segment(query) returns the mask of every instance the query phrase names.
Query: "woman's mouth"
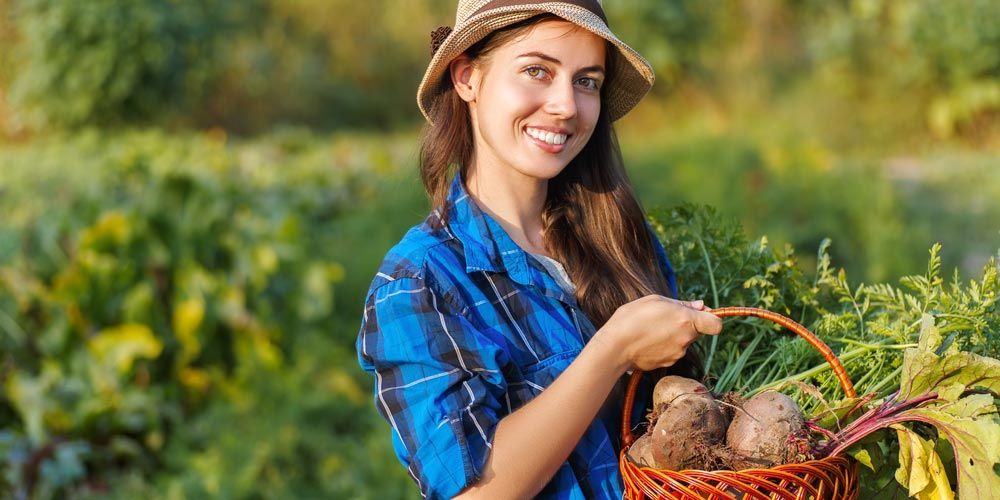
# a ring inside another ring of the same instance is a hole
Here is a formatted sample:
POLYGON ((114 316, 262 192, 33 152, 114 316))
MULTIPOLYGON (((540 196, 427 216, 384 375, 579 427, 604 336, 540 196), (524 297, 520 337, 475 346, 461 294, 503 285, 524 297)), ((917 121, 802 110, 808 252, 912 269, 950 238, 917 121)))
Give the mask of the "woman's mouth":
POLYGON ((565 144, 570 134, 555 132, 533 127, 525 127, 525 133, 534 144, 544 151, 555 154, 562 152, 565 148, 565 144))

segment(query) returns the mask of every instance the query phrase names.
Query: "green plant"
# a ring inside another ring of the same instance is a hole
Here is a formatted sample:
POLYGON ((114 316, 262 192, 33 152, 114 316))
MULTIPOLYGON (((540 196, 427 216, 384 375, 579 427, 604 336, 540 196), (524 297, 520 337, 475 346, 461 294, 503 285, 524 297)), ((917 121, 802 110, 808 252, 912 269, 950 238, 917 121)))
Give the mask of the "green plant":
POLYGON ((63 0, 29 0, 15 3, 12 14, 21 37, 16 49, 18 70, 14 76, 11 93, 35 124, 41 126, 71 127, 144 122, 199 98, 218 78, 219 43, 227 36, 231 7, 225 2, 178 3, 165 0, 148 0, 124 3, 113 0, 78 2, 63 0))
MULTIPOLYGON (((121 136, 80 135, 69 141, 4 154, 0 188, 24 194, 0 200, 7 217, 0 246, 0 343, 3 355, 0 425, 6 430, 0 462, 8 488, 20 494, 63 494, 103 488, 123 472, 151 478, 163 469, 166 446, 209 410, 234 418, 246 416, 228 405, 239 406, 240 398, 264 398, 262 378, 287 376, 288 364, 307 362, 297 343, 328 334, 331 323, 341 325, 334 313, 334 294, 346 271, 330 254, 338 239, 333 226, 348 206, 371 195, 372 163, 399 161, 381 150, 355 158, 359 142, 351 138, 329 144, 302 133, 231 147, 218 135, 171 138, 158 133, 137 133, 121 136)), ((286 380, 303 385, 318 377, 333 378, 320 404, 329 410, 349 399, 357 412, 359 392, 341 360, 337 366, 286 380)), ((316 416, 305 408, 302 413, 274 417, 293 427, 316 416)), ((353 440, 367 432, 360 424, 341 429, 353 440)), ((343 341, 352 333, 338 326, 332 339, 343 341)), ((185 434, 187 446, 197 442, 193 434, 185 434)))
MULTIPOLYGON (((940 245, 932 246, 926 274, 901 278, 899 288, 888 284, 849 285, 845 269, 835 270, 828 254, 829 240, 819 246, 815 273, 810 280, 801 270, 792 247, 769 249, 766 238, 748 242, 734 219, 720 218, 712 208, 685 205, 666 211, 654 212, 651 219, 663 238, 677 271, 681 298, 703 299, 712 307, 743 305, 763 308, 786 315, 808 327, 836 350, 860 392, 889 393, 899 372, 904 350, 916 345, 922 315, 930 313, 941 319, 943 328, 960 348, 982 355, 996 357, 1000 351, 1000 304, 1000 275, 995 258, 984 266, 981 279, 963 283, 956 271, 950 284, 941 277, 940 245)), ((717 393, 737 389, 761 390, 796 381, 816 381, 826 398, 838 396, 839 385, 818 353, 801 339, 777 332, 778 327, 753 319, 730 319, 726 335, 703 340, 707 371, 717 393)))
POLYGON ((722 335, 703 341, 707 373, 718 393, 734 389, 753 394, 772 388, 787 389, 808 414, 824 417, 830 440, 818 453, 841 452, 860 442, 851 452, 872 469, 861 483, 866 498, 894 489, 883 465, 900 461, 896 479, 916 495, 949 492, 957 485, 964 497, 984 499, 986 490, 974 485, 998 480, 992 465, 1000 461, 1000 449, 991 444, 1000 427, 993 401, 997 392, 995 375, 1000 349, 1000 261, 991 258, 984 267, 981 278, 963 283, 956 269, 950 284, 941 277, 940 245, 933 245, 925 274, 901 277, 899 288, 888 284, 850 285, 844 270, 832 270, 827 240, 819 248, 815 275, 810 281, 799 269, 791 249, 771 251, 763 240, 748 243, 734 220, 719 219, 711 208, 686 205, 653 215, 652 221, 671 250, 683 299, 707 298, 709 306, 753 306, 775 311, 800 321, 834 349, 864 401, 842 399, 842 391, 828 364, 803 340, 746 318, 728 322, 722 335), (856 420, 829 420, 872 399, 875 407, 856 420), (943 449, 939 438, 950 440, 959 479, 950 481, 941 460, 948 460, 952 452, 943 449), (898 432, 894 437, 879 431, 890 426, 898 432), (915 426, 900 427, 911 420, 922 422, 915 426))

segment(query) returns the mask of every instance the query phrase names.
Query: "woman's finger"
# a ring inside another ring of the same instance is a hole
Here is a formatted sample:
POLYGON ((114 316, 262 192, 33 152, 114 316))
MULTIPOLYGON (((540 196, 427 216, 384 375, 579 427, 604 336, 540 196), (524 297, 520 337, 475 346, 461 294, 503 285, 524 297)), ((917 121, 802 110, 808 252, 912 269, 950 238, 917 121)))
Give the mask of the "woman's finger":
POLYGON ((722 319, 709 312, 697 311, 692 313, 696 329, 702 334, 715 335, 719 334, 722 329, 722 319))
POLYGON ((704 300, 685 301, 683 300, 674 299, 667 297, 667 301, 668 300, 686 307, 698 310, 705 310, 704 300))

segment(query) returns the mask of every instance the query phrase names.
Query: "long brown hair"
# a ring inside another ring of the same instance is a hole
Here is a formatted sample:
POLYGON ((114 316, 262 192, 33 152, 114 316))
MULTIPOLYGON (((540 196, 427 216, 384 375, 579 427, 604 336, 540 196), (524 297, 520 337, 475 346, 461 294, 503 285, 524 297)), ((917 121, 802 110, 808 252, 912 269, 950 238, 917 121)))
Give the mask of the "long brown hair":
MULTIPOLYGON (((542 212, 545 247, 558 260, 566 264, 566 270, 576 287, 575 296, 580 306, 597 329, 603 326, 619 306, 649 294, 672 296, 669 286, 659 267, 654 248, 645 224, 644 212, 632 188, 624 167, 620 148, 610 120, 603 107, 593 132, 586 146, 557 176, 549 180, 546 202, 542 212)), ((448 221, 447 195, 450 171, 455 166, 465 180, 474 154, 473 130, 467 104, 457 94, 447 74, 444 79, 444 90, 430 111, 433 125, 427 124, 423 130, 420 153, 422 181, 434 207, 441 211, 441 221, 448 221)), ((495 31, 464 52, 475 62, 481 62, 494 50, 523 33, 542 20, 558 17, 544 13, 495 31)), ((609 42, 606 52, 606 74, 614 74, 612 68, 616 62, 616 49, 609 42)), ((679 370, 694 375, 694 366, 678 366, 679 370)), ((615 82, 609 81, 602 88, 609 88, 615 82)), ((692 364, 693 358, 687 358, 685 365, 692 364)))

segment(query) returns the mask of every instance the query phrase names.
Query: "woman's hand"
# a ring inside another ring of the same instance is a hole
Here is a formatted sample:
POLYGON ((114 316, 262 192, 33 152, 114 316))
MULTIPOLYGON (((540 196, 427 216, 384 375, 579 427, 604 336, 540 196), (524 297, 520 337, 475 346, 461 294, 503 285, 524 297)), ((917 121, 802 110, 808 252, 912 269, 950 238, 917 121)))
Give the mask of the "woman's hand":
POLYGON ((621 355, 625 363, 642 371, 671 366, 684 357, 688 347, 696 341, 701 334, 719 334, 722 328, 722 319, 710 313, 711 309, 705 306, 702 301, 681 301, 657 295, 649 295, 620 306, 600 330, 601 341, 610 342, 621 355))

